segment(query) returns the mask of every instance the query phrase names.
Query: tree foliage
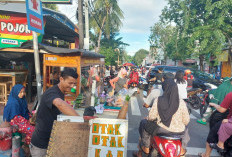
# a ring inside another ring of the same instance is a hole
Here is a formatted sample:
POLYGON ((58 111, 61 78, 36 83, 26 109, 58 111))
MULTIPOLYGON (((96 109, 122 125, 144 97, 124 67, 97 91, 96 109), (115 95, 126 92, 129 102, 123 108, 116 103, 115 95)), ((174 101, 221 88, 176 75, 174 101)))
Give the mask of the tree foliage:
MULTIPOLYGON (((226 47, 226 44, 231 42, 232 28, 232 24, 231 20, 232 16, 232 0, 172 0, 168 0, 168 5, 163 9, 161 17, 161 22, 164 24, 170 23, 174 24, 176 28, 176 32, 173 38, 178 41, 175 43, 173 39, 172 42, 166 43, 168 46, 172 47, 176 44, 178 49, 173 49, 179 56, 184 56, 184 54, 195 56, 200 58, 201 65, 205 56, 214 55, 222 50, 222 48, 226 47)), ((169 52, 169 54, 173 54, 173 52, 169 52)))
POLYGON ((96 49, 97 53, 100 49, 100 48, 102 36, 103 34, 105 39, 106 38, 109 39, 111 34, 111 33, 118 32, 122 25, 122 19, 124 19, 123 12, 118 5, 118 4, 117 0, 94 0, 92 6, 93 4, 94 11, 92 14, 92 16, 90 18, 90 26, 92 30, 94 30, 93 36, 94 34, 96 39, 98 40, 93 42, 96 43, 96 49))
POLYGON ((125 52, 124 53, 124 61, 125 63, 129 63, 133 62, 133 57, 129 55, 125 52))
POLYGON ((107 39, 104 35, 104 37, 101 41, 101 45, 105 47, 112 47, 114 49, 118 48, 121 50, 119 51, 124 51, 122 50, 126 47, 124 46, 129 46, 129 44, 123 42, 122 39, 124 38, 120 37, 119 36, 118 38, 119 34, 118 32, 114 32, 110 33, 109 39, 108 37, 107 39))
POLYGON ((141 50, 138 50, 135 54, 133 58, 133 62, 138 65, 140 65, 145 57, 149 54, 149 51, 148 51, 144 49, 139 49, 141 50))
POLYGON ((118 57, 118 53, 116 52, 115 51, 112 47, 104 47, 102 46, 99 53, 105 56, 105 65, 109 65, 107 66, 112 65, 116 65, 118 64, 114 61, 116 61, 118 57))

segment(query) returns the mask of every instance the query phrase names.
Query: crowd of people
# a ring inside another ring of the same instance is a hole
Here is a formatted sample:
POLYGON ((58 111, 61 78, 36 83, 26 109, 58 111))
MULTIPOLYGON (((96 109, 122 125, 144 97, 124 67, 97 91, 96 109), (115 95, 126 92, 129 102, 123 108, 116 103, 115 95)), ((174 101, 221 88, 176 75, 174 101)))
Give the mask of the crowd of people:
MULTIPOLYGON (((139 132, 140 136, 138 145, 139 151, 133 153, 134 156, 142 157, 142 152, 149 154, 150 140, 151 137, 159 133, 175 133, 182 138, 182 144, 181 155, 185 155, 187 151, 186 147, 190 139, 188 130, 188 126, 190 119, 189 113, 184 99, 187 99, 187 89, 191 88, 193 78, 189 72, 177 71, 175 75, 170 73, 164 74, 162 68, 159 68, 156 74, 152 79, 150 75, 152 69, 129 67, 118 67, 118 73, 114 67, 110 67, 102 68, 103 70, 98 69, 98 67, 94 67, 89 70, 89 82, 95 80, 100 83, 102 79, 100 78, 110 77, 109 83, 111 86, 110 90, 116 95, 121 89, 138 87, 140 77, 144 75, 148 82, 153 82, 151 87, 148 92, 148 95, 144 102, 143 106, 147 108, 151 108, 147 117, 140 122, 139 127, 139 132), (150 125, 153 125, 152 130, 150 125)), ((6 123, 17 128, 18 132, 26 135, 25 142, 29 146, 32 157, 38 157, 45 156, 54 120, 56 120, 58 114, 62 113, 66 115, 75 116, 79 116, 77 112, 64 100, 65 93, 70 91, 75 86, 76 80, 79 77, 73 69, 68 68, 61 72, 59 79, 54 75, 53 82, 57 81, 53 86, 46 90, 42 96, 41 101, 36 114, 36 121, 34 124, 31 118, 33 118, 28 109, 25 97, 25 87, 19 84, 15 85, 12 89, 7 103, 4 109, 3 120, 6 123)), ((215 95, 217 102, 211 102, 210 106, 214 107, 219 113, 226 113, 226 118, 217 119, 217 121, 210 129, 206 143, 206 151, 203 153, 199 153, 199 156, 204 157, 209 157, 213 147, 222 153, 224 150, 224 143, 232 134, 232 78, 219 86, 215 95)))

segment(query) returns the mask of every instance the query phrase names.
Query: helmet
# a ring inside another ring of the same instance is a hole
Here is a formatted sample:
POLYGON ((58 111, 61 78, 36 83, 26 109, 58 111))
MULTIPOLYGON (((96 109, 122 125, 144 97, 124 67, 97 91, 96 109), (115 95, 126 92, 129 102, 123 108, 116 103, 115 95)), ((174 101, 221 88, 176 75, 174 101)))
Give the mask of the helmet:
POLYGON ((185 69, 185 75, 187 75, 191 74, 191 70, 187 69, 186 71, 185 69))

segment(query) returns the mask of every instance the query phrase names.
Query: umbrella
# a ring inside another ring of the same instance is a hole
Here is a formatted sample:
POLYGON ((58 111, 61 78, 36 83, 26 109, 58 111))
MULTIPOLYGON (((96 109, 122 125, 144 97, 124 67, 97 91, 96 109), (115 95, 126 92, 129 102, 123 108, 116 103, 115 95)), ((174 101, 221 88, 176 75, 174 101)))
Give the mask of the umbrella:
POLYGON ((123 66, 135 66, 131 63, 124 63, 123 66))

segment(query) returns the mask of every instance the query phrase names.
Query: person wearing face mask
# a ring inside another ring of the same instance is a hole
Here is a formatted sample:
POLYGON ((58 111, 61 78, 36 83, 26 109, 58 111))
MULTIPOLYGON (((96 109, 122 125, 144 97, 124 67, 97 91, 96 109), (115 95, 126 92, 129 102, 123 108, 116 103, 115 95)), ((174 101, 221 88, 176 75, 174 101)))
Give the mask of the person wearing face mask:
POLYGON ((77 81, 78 75, 74 70, 70 68, 66 68, 61 72, 61 76, 59 79, 59 83, 48 89, 44 92, 41 98, 40 104, 37 111, 36 122, 35 130, 32 136, 30 147, 30 150, 32 157, 42 157, 46 156, 47 149, 51 132, 52 130, 53 122, 58 119, 57 118, 57 114, 58 115, 62 113, 65 115, 74 116, 79 116, 73 108, 65 101, 64 100, 65 93, 67 93, 71 91, 71 90, 75 85, 77 81))
POLYGON ((4 122, 8 122, 11 125, 17 126, 18 130, 18 132, 25 134, 26 134, 25 140, 26 144, 30 144, 31 138, 35 127, 34 126, 30 124, 29 117, 30 119, 31 115, 28 109, 27 102, 25 96, 25 88, 24 86, 20 84, 16 84, 12 89, 9 96, 8 101, 5 107, 4 106, 3 116, 3 120, 4 122))

